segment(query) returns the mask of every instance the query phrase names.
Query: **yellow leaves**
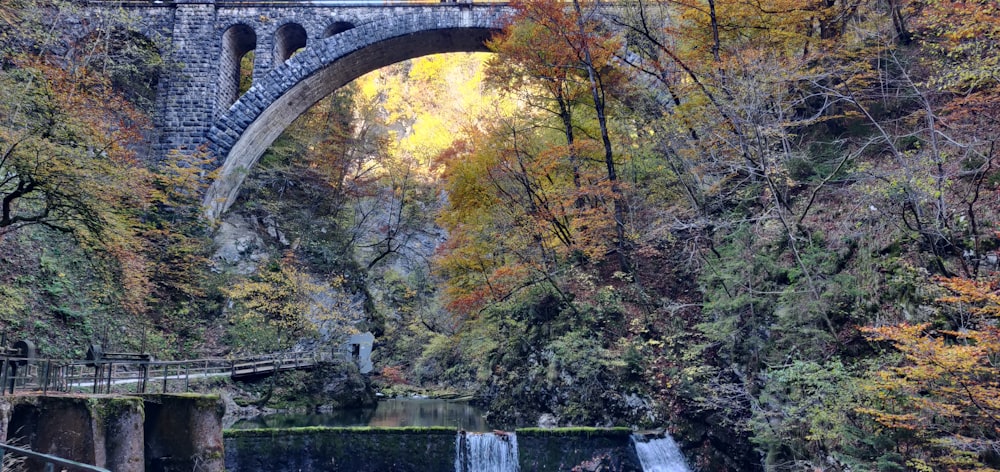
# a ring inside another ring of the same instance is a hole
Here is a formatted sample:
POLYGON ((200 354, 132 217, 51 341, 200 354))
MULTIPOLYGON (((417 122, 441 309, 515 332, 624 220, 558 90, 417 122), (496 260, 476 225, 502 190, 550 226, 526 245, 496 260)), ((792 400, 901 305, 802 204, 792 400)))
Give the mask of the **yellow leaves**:
POLYGON ((915 470, 919 472, 934 472, 934 468, 926 463, 925 461, 918 459, 913 459, 908 461, 907 462, 907 466, 911 467, 915 470))
POLYGON ((935 68, 925 84, 941 90, 963 94, 985 87, 995 88, 1000 84, 997 78, 1000 67, 1000 21, 997 14, 998 8, 995 1, 973 2, 950 0, 913 0, 913 20, 916 36, 922 40, 921 45, 926 51, 923 61, 935 68))
POLYGON ((359 101, 380 104, 386 115, 381 119, 393 135, 389 145, 389 155, 396 160, 410 160, 420 164, 414 171, 420 176, 430 177, 434 170, 431 164, 433 158, 450 146, 453 141, 461 137, 463 131, 482 119, 494 97, 481 87, 483 64, 486 59, 484 54, 455 53, 427 56, 365 75, 357 80, 360 92, 359 101), (432 100, 436 97, 448 97, 448 100, 432 100))
POLYGON ((888 428, 909 430, 913 431, 919 429, 915 423, 918 416, 912 413, 899 414, 887 413, 883 411, 871 408, 860 408, 856 411, 860 413, 870 415, 879 423, 888 428))
POLYGON ((326 285, 312 280, 308 275, 295 268, 296 263, 292 255, 288 254, 285 258, 262 268, 253 276, 223 289, 223 293, 230 298, 233 304, 227 315, 230 322, 237 326, 237 332, 252 333, 244 342, 250 342, 263 350, 289 347, 301 338, 316 334, 316 321, 339 319, 340 313, 330 312, 315 301, 316 296, 328 287, 343 283, 343 277, 335 277, 326 285))
POLYGON ((956 304, 976 315, 983 317, 1000 317, 1000 280, 993 280, 977 281, 957 277, 949 278, 941 277, 936 280, 940 285, 951 291, 952 295, 941 297, 938 301, 943 303, 956 304))
POLYGON ((958 278, 938 278, 938 283, 952 292, 938 301, 955 306, 965 313, 965 326, 957 330, 933 329, 931 323, 909 324, 862 328, 869 340, 890 342, 903 356, 901 363, 878 372, 864 387, 874 394, 877 404, 859 410, 887 428, 910 431, 924 439, 922 446, 927 451, 926 464, 937 465, 952 470, 981 470, 974 451, 977 446, 963 436, 971 430, 992 437, 1000 426, 995 419, 1000 417, 1000 376, 993 361, 1000 353, 1000 330, 995 326, 1000 303, 996 280, 977 281, 958 278))

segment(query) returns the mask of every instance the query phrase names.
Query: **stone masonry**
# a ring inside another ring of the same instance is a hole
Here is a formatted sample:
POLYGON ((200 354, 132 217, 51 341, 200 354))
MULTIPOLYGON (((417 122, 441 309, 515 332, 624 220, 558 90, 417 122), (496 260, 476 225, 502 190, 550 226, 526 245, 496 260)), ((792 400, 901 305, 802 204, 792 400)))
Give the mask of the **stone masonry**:
POLYGON ((324 1, 256 2, 224 0, 160 0, 129 2, 106 2, 91 0, 92 9, 124 8, 139 18, 155 21, 148 27, 158 33, 152 36, 172 65, 161 79, 158 91, 154 154, 162 158, 172 151, 191 153, 202 148, 212 154, 219 171, 204 200, 208 217, 217 218, 233 203, 243 179, 265 150, 295 118, 321 99, 361 75, 393 63, 434 53, 486 51, 484 43, 511 12, 506 5, 497 3, 380 3, 360 1, 324 1), (251 89, 239 97, 240 60, 248 51, 255 51, 251 89))

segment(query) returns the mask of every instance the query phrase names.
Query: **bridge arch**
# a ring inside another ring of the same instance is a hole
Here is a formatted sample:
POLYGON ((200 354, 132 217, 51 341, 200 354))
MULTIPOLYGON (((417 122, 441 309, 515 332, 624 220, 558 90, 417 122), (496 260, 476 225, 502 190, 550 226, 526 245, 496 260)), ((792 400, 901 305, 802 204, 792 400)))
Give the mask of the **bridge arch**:
POLYGON ((436 11, 397 16, 387 20, 359 25, 322 40, 312 42, 303 50, 266 74, 215 121, 208 135, 208 148, 220 163, 216 177, 207 191, 204 202, 207 216, 216 220, 232 205, 245 178, 258 159, 291 122, 323 97, 364 74, 394 63, 436 53, 486 51, 485 41, 500 28, 509 12, 505 7, 451 8, 436 11))

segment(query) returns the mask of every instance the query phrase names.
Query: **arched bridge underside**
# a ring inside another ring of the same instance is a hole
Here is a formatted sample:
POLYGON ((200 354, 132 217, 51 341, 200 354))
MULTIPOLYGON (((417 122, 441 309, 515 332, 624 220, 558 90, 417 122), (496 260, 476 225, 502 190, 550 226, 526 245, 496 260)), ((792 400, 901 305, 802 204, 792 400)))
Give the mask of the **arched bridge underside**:
POLYGON ((205 202, 208 217, 217 218, 231 206, 245 177, 258 159, 291 122, 318 101, 342 86, 364 74, 397 62, 435 53, 486 51, 485 42, 501 25, 509 10, 499 5, 482 6, 453 4, 436 8, 428 7, 407 14, 391 15, 383 20, 363 24, 310 44, 292 57, 255 80, 251 88, 215 120, 207 134, 209 149, 222 163, 217 176, 207 192, 205 202))

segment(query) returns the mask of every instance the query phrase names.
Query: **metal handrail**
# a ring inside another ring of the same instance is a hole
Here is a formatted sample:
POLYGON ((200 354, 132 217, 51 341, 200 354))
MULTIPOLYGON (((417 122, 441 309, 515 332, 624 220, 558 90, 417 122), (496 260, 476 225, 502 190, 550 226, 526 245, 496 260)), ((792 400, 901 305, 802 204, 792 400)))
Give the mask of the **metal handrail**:
POLYGON ((0 464, 4 457, 9 453, 37 460, 45 463, 44 472, 54 472, 56 465, 63 467, 70 467, 70 470, 76 470, 92 472, 111 472, 110 470, 92 465, 81 463, 51 455, 37 452, 0 442, 0 464))
POLYGON ((166 392, 167 383, 183 382, 185 391, 190 391, 192 380, 236 374, 242 364, 265 373, 316 365, 321 363, 345 361, 334 352, 316 351, 275 353, 253 357, 235 358, 210 358, 168 361, 150 360, 94 360, 27 358, 0 356, 0 396, 14 389, 61 392, 89 390, 93 393, 108 392, 113 390, 145 392, 153 382, 162 387, 157 389, 166 392), (20 366, 16 370, 8 369, 7 366, 20 366))

